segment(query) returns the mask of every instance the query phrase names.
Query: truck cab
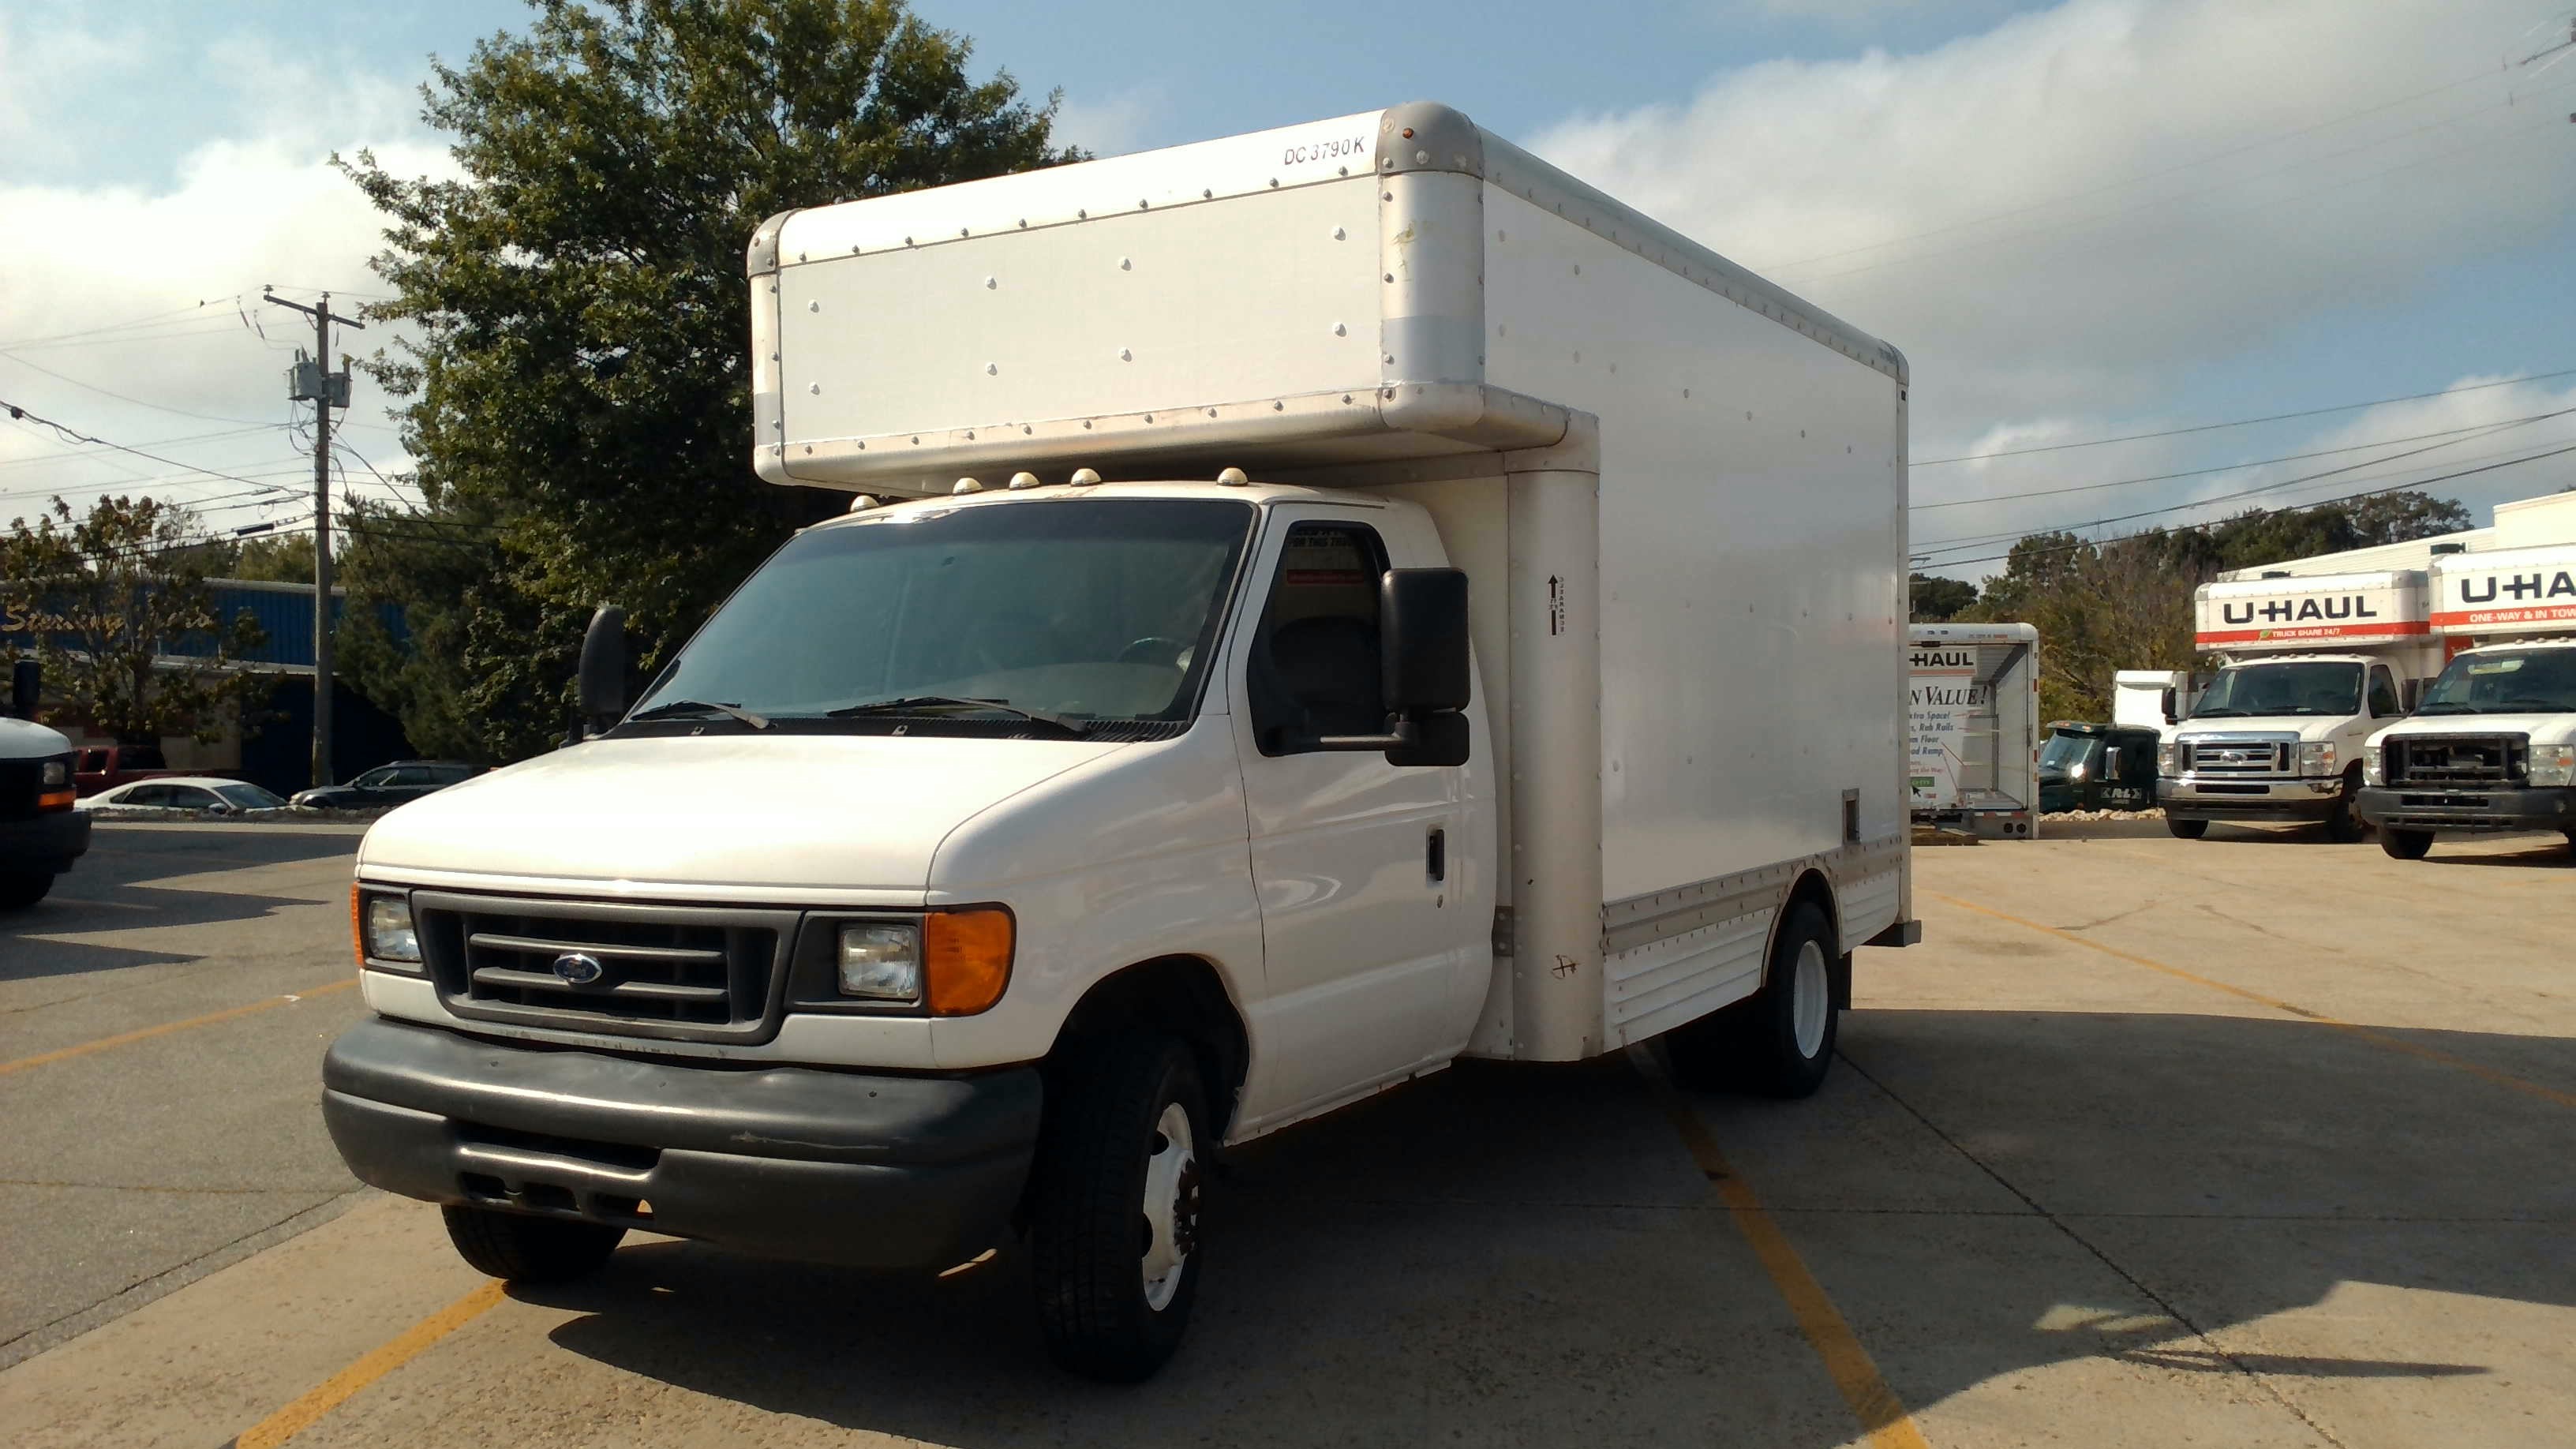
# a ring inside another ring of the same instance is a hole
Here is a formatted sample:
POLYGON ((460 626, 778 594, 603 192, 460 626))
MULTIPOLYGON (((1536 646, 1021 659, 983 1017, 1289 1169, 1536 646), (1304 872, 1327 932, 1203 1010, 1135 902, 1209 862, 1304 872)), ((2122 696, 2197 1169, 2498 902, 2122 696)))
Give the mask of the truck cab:
POLYGON ((2560 833, 2576 848, 2576 545, 2445 556, 2432 562, 2433 628, 2456 649, 2411 716, 2376 733, 2367 744, 2360 813, 2378 829, 2386 853, 2401 859, 2423 859, 2439 836, 2541 831, 2560 833))
POLYGON ((2328 840, 2360 840, 2364 826, 2355 808, 2362 785, 2361 747, 2374 731, 2406 714, 2406 700, 2433 670, 2421 571, 2390 572, 2293 578, 2287 576, 2204 585, 2196 602, 2198 642, 2225 661, 2206 689, 2159 747, 2157 798, 2173 835, 2200 839, 2214 821, 2268 824, 2322 824, 2328 840))
POLYGON ((2039 808, 2046 813, 2105 810, 2137 810, 2153 808, 2157 781, 2158 732, 2140 726, 2055 720, 2038 760, 2039 808))
POLYGON ((65 735, 33 721, 39 684, 33 663, 21 661, 14 675, 9 714, 0 715, 0 910, 17 910, 35 905, 49 893, 55 877, 69 870, 90 845, 90 818, 75 808, 72 744, 65 735))

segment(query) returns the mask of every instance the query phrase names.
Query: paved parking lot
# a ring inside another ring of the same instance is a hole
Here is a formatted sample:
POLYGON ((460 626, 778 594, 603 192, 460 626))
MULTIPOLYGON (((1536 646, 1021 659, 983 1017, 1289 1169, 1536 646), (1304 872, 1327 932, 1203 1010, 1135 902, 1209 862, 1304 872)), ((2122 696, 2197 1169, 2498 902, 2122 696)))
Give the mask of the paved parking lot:
POLYGON ((866 1277, 634 1239, 594 1283, 503 1295, 453 1259, 431 1209, 351 1189, 312 1108, 319 1047, 350 1018, 344 886, 351 835, 114 829, 45 909, 0 926, 0 1240, 0 1443, 54 1445, 940 1444, 1709 1443, 1759 1445, 2529 1445, 2564 1441, 2576 1410, 2576 1020, 2567 943, 2576 939, 2576 862, 2556 839, 2439 847, 2430 862, 2221 826, 2207 842, 2172 841, 2152 820, 2032 843, 1918 852, 1921 949, 1865 953, 1836 1076, 1806 1104, 1676 1097, 1624 1060, 1558 1070, 1467 1067, 1246 1151, 1216 1189, 1213 1252, 1191 1341, 1161 1379, 1127 1390, 1066 1379, 1045 1365, 1013 1255, 942 1281, 866 1277))

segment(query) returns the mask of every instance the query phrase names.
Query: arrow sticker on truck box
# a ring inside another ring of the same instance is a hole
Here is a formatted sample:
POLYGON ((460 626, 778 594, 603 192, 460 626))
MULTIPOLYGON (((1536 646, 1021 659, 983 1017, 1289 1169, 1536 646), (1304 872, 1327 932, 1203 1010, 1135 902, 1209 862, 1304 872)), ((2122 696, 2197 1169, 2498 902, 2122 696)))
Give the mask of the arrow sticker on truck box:
POLYGON ((1563 632, 1566 612, 1565 597, 1561 577, 1551 575, 1548 582, 1550 636, 1559 635, 1563 632))

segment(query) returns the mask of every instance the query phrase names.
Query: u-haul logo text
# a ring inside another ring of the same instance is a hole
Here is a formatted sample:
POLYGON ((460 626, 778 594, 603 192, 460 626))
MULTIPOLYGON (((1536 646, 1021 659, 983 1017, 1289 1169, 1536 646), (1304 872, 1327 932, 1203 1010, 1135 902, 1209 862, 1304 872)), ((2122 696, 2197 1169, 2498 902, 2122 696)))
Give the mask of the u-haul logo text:
POLYGON ((2515 602, 2531 602, 2545 599, 2576 598, 2576 574, 2568 570, 2559 570, 2553 573, 2536 572, 2523 574, 2472 576, 2458 580, 2460 602, 2468 604, 2495 603, 2501 595, 2515 602))
POLYGON ((2231 625, 2270 624, 2377 619, 2382 616, 2368 604, 2366 596, 2355 594, 2321 598, 2256 601, 2221 601, 2223 622, 2231 625))

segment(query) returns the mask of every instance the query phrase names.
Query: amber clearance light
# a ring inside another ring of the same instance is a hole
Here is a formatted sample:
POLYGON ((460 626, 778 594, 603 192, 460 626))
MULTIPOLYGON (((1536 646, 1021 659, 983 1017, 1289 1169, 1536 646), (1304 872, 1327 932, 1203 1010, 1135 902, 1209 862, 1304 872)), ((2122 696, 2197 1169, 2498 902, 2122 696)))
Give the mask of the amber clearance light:
POLYGON ((924 950, 928 1009, 933 1016, 962 1016, 983 1012, 999 1001, 1009 981, 1015 949, 1015 924, 1011 913, 1004 907, 985 906, 931 912, 926 916, 924 950))

